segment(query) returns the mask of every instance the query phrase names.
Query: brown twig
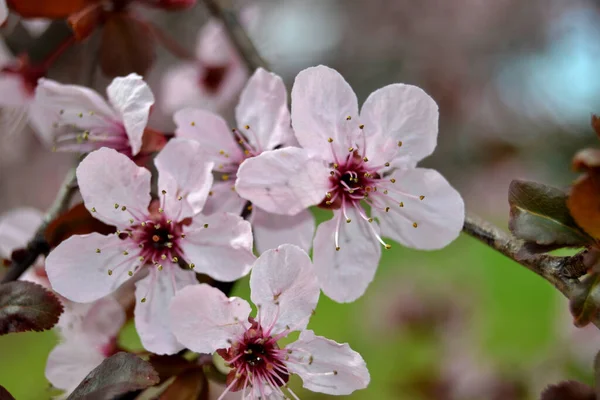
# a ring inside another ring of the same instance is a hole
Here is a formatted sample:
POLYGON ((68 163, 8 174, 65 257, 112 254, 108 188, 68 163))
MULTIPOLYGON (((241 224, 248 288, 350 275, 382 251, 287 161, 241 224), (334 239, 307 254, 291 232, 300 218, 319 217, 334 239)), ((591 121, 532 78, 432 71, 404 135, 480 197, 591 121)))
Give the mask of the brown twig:
POLYGON ((17 261, 13 261, 7 272, 3 277, 1 283, 4 283, 16 280, 32 265, 40 255, 46 255, 50 249, 45 237, 45 231, 48 226, 48 224, 67 209, 73 196, 77 190, 76 181, 75 168, 72 168, 66 176, 52 205, 45 215, 43 222, 38 228, 32 239, 27 243, 25 255, 17 261))
POLYGON ((241 25, 236 15, 233 11, 222 6, 220 0, 203 0, 206 6, 214 17, 221 20, 230 39, 244 60, 245 64, 251 72, 260 67, 268 70, 268 65, 260 55, 245 30, 241 25))

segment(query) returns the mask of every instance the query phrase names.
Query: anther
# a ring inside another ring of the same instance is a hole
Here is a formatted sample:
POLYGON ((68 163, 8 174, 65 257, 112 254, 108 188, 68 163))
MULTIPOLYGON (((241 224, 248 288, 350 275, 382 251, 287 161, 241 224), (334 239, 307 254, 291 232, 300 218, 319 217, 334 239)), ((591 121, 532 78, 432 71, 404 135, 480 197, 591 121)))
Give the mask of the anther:
POLYGON ((351 116, 347 116, 346 119, 347 120, 351 120, 351 116))
POLYGON ((143 248, 144 246, 143 242, 142 244, 141 242, 138 246, 140 247, 138 248, 143 248))
POLYGON ((169 247, 169 249, 173 247, 173 243, 169 242, 168 242, 165 244, 168 249, 169 247))
POLYGON ((166 190, 162 190, 161 192, 164 196, 165 195, 167 194, 166 190))
POLYGON ((141 222, 141 226, 144 227, 146 226, 146 222, 141 222))
POLYGON ((166 260, 167 257, 164 253, 162 256, 161 254, 161 259, 164 260, 166 260))
POLYGON ((173 239, 174 237, 174 235, 170 234, 168 234, 167 237, 169 239, 173 239))
POLYGON ((144 257, 142 256, 141 256, 137 259, 140 259, 138 260, 143 262, 144 261, 144 257))
POLYGON ((126 206, 122 206, 121 209, 122 211, 126 211, 127 207, 126 209, 126 206))
POLYGON ((329 143, 332 143, 333 142, 333 138, 329 137, 328 140, 329 143))
POLYGON ((402 141, 398 141, 397 145, 399 146, 397 147, 401 147, 403 143, 402 141))
POLYGON ((146 302, 146 298, 145 297, 141 299, 141 303, 145 303, 146 302))
POLYGON ((396 181, 396 179, 395 178, 391 178, 390 181, 391 183, 395 183, 396 181))
POLYGON ((109 269, 108 271, 108 275, 111 276, 113 272, 113 271, 109 269))
POLYGON ((368 162, 368 158, 366 157, 364 157, 363 160, 364 162, 368 162))
MULTIPOLYGON (((178 196, 177 199, 177 200, 181 201, 183 197, 182 196, 178 196)), ((210 196, 210 193, 209 194, 210 196)))
POLYGON ((422 200, 426 197, 423 195, 422 195, 418 197, 420 198, 418 199, 422 200))
POLYGON ((351 219, 349 218, 345 220, 347 221, 345 222, 350 223, 351 221, 351 219))
POLYGON ((250 129, 250 126, 249 125, 245 125, 244 127, 246 130, 250 129))
POLYGON ((326 196, 328 199, 331 198, 332 195, 329 191, 328 193, 327 191, 326 196))
POLYGON ((419 225, 415 222, 411 225, 415 228, 419 227, 417 226, 419 225))
POLYGON ((330 171, 330 175, 333 176, 335 175, 335 172, 334 171, 330 171))
POLYGON ((194 121, 193 120, 190 124, 191 126, 195 126, 196 125, 194 121))
POLYGON ((115 203, 114 206, 115 209, 118 209, 119 208, 119 204, 115 203))
POLYGON ((368 221, 370 223, 374 222, 373 221, 373 218, 369 218, 368 221))
POLYGON ((388 190, 384 190, 384 192, 383 193, 387 195, 388 194, 388 190))
POLYGON ((96 253, 101 253, 101 249, 99 248, 97 248, 96 251, 96 253))
POLYGON ((204 228, 208 228, 209 226, 209 224, 204 224, 204 226, 203 224, 204 228))
POLYGON ((340 166, 336 163, 334 163, 333 166, 334 169, 336 169, 340 166))
POLYGON ((195 264, 193 263, 191 263, 188 265, 189 269, 194 269, 195 268, 195 264))
POLYGON ((170 219, 168 219, 167 222, 167 224, 171 224, 173 221, 170 219))
POLYGON ((177 256, 175 256, 172 258, 172 262, 177 263, 178 263, 179 260, 177 256))
POLYGON ((399 205, 399 207, 404 207, 404 203, 402 202, 400 202, 399 205))
POLYGON ((360 130, 364 129, 364 124, 360 124, 362 125, 359 125, 359 129, 362 129, 360 130))
POLYGON ((349 147, 348 150, 351 154, 354 150, 354 148, 353 147, 349 147))
POLYGON ((312 365, 313 361, 314 363, 314 358, 311 354, 311 356, 309 356, 309 360, 308 364, 311 365, 312 365))
POLYGON ((163 266, 159 264, 157 267, 158 271, 162 271, 163 270, 163 266))
POLYGON ((186 234, 181 234, 181 236, 180 236, 182 239, 186 237, 186 234))
POLYGON ((385 246, 384 246, 386 250, 392 249, 390 248, 393 247, 389 244, 385 244, 385 246))
POLYGON ((159 208, 158 211, 159 213, 163 213, 164 211, 164 209, 163 208, 159 208))
POLYGON ((340 247, 338 245, 336 248, 336 251, 340 251, 340 247))
POLYGON ((134 219, 129 219, 129 223, 132 224, 134 223, 134 219))
POLYGON ((248 211, 252 211, 253 207, 252 205, 249 205, 247 208, 248 211))
POLYGON ((338 375, 338 371, 336 370, 334 370, 333 373, 334 375, 338 375))
POLYGON ((328 200, 329 201, 324 202, 327 204, 325 205, 331 205, 332 203, 332 202, 328 200))
POLYGON ((390 165, 389 161, 388 163, 387 161, 384 165, 387 167, 391 166, 390 165))
POLYGON ((224 150, 220 150, 219 153, 220 155, 224 155, 225 154, 224 150))
POLYGON ((129 253, 125 250, 124 252, 123 250, 123 255, 127 256, 129 253))
POLYGON ((130 277, 133 276, 133 272, 132 271, 128 271, 128 274, 130 277))
POLYGON ((154 224, 154 228, 157 230, 160 229, 160 224, 156 224, 155 226, 154 224))
POLYGON ((390 208, 389 206, 385 208, 385 212, 389 212, 390 208))
POLYGON ((229 180, 229 176, 228 174, 224 174, 223 176, 222 174, 222 180, 225 181, 229 180))
POLYGON ((91 210, 91 212, 96 212, 96 208, 94 207, 92 207, 91 210))

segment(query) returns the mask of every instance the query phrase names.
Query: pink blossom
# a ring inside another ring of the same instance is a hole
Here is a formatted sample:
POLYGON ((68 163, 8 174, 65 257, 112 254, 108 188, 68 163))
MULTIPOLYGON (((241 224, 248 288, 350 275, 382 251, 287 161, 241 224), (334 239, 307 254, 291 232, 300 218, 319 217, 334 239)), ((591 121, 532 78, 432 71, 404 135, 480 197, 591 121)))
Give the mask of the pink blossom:
POLYGON ((150 189, 151 174, 147 169, 136 166, 133 161, 112 149, 103 148, 90 153, 77 168, 77 179, 85 205, 97 219, 118 229, 115 234, 106 236, 96 233, 70 237, 51 252, 47 259, 47 271, 53 289, 70 300, 80 302, 91 302, 110 294, 134 275, 140 280, 136 282, 136 296, 135 323, 145 348, 158 354, 173 353, 182 348, 172 335, 165 317, 170 300, 175 293, 185 286, 197 283, 194 271, 207 274, 220 281, 233 281, 247 274, 254 259, 250 224, 238 216, 226 213, 218 213, 208 216, 200 214, 212 183, 212 164, 205 161, 197 143, 183 139, 174 139, 167 144, 154 161, 159 174, 158 179, 159 200, 151 202, 150 189))
MULTIPOLYGON (((238 128, 231 130, 220 116, 207 111, 195 109, 185 109, 176 113, 174 117, 177 127, 175 135, 197 141, 205 153, 206 158, 216 163, 214 170, 219 180, 212 188, 206 209, 207 213, 225 211, 240 214, 248 202, 235 192, 234 185, 240 164, 249 158, 255 157, 263 152, 294 143, 287 103, 287 93, 283 82, 279 76, 259 68, 252 76, 243 91, 235 111, 238 128)), ((253 227, 257 249, 261 252, 284 243, 296 244, 307 251, 310 247, 315 227, 314 219, 310 211, 304 210, 293 216, 274 215, 258 207, 253 207, 249 219, 253 227)))
MULTIPOLYGON (((218 111, 230 105, 243 87, 248 78, 248 72, 237 51, 231 43, 220 21, 212 19, 203 26, 198 35, 195 61, 178 64, 167 71, 163 77, 162 86, 161 106, 169 115, 185 107, 197 107, 214 111, 218 111)), ((246 9, 242 14, 242 23, 247 28, 252 17, 246 9)))
POLYGON ((242 391, 243 399, 270 398, 283 399, 287 397, 282 390, 287 389, 294 398, 298 398, 287 386, 290 375, 294 373, 301 377, 305 388, 317 392, 338 395, 347 395, 368 385, 370 378, 365 362, 360 355, 348 346, 316 335, 306 327, 318 301, 320 290, 309 256, 297 246, 287 244, 263 253, 255 262, 250 280, 251 298, 258 310, 257 318, 248 317, 252 307, 244 300, 236 297, 228 298, 217 289, 204 284, 183 289, 171 303, 171 324, 175 335, 187 348, 200 353, 219 353, 232 368, 228 375, 226 391, 242 391), (282 348, 276 343, 294 331, 301 331, 298 340, 282 348))
POLYGON ((57 151, 70 151, 84 153, 103 147, 112 148, 130 157, 137 155, 142 148, 142 140, 154 98, 150 89, 138 74, 131 74, 127 76, 115 78, 107 89, 108 103, 96 92, 86 87, 62 84, 48 79, 40 79, 36 88, 34 103, 38 109, 43 110, 43 114, 35 118, 40 136, 43 141, 57 151))
POLYGON ((0 0, 0 25, 4 23, 6 20, 8 16, 8 9, 5 0, 0 0))
POLYGON ((392 247, 381 236, 386 236, 409 247, 420 249, 439 249, 453 241, 461 231, 464 219, 464 203, 459 194, 437 171, 415 167, 418 161, 432 153, 436 145, 438 122, 437 104, 422 90, 411 85, 393 84, 377 90, 368 97, 359 115, 357 98, 349 85, 338 72, 323 65, 301 71, 296 78, 292 92, 292 123, 297 140, 303 148, 285 148, 266 152, 244 161, 237 174, 236 192, 268 212, 292 215, 316 204, 333 211, 334 217, 318 227, 313 243, 315 268, 321 287, 326 295, 339 302, 353 301, 362 295, 373 278, 380 258, 381 246, 392 247), (365 208, 365 203, 370 209, 370 217, 365 208))
POLYGON ((86 305, 82 305, 75 311, 65 311, 66 323, 60 327, 59 331, 62 341, 49 353, 45 373, 46 377, 54 387, 66 391, 67 395, 75 389, 84 378, 106 358, 117 352, 117 337, 126 320, 126 314, 116 299, 110 296, 86 305))

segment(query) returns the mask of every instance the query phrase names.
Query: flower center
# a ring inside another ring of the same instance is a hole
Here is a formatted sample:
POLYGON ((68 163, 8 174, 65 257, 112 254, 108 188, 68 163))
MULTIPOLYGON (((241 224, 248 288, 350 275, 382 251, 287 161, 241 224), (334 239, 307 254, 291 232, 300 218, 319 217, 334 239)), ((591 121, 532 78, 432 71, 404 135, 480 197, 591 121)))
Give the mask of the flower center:
POLYGON ((212 94, 216 94, 221 87, 224 81, 229 68, 228 65, 223 65, 221 66, 204 66, 203 71, 200 77, 200 86, 204 88, 208 93, 212 94))
POLYGON ((289 379, 289 372, 285 364, 285 350, 281 350, 272 336, 263 329, 255 319, 248 318, 252 325, 245 332, 241 338, 228 349, 221 349, 217 352, 229 364, 232 369, 227 378, 228 385, 233 385, 230 390, 238 391, 249 385, 258 386, 265 384, 274 387, 285 386, 289 379))
POLYGON ((140 255, 147 261, 155 264, 167 259, 172 260, 182 253, 179 246, 179 242, 182 232, 181 224, 168 220, 162 213, 159 216, 155 217, 151 221, 145 222, 133 227, 131 234, 133 239, 137 243, 141 250, 140 255))

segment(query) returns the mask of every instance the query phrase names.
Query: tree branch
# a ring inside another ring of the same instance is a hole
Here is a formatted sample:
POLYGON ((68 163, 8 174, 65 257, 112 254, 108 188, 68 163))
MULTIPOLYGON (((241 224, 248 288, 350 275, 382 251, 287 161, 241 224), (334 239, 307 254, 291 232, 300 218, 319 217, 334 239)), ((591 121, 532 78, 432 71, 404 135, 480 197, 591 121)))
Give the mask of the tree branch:
POLYGON ((24 256, 19 258, 17 261, 13 261, 9 269, 2 279, 1 283, 4 283, 16 280, 32 265, 40 255, 47 255, 50 249, 45 237, 45 231, 49 224, 51 222, 68 208, 71 199, 77 190, 75 168, 71 168, 64 180, 54 201, 50 208, 45 215, 42 223, 38 228, 32 239, 28 242, 24 256))
POLYGON ((212 15, 223 23, 228 36, 244 60, 246 65, 252 74, 255 70, 260 67, 268 70, 268 65, 260 55, 245 30, 241 25, 235 13, 231 10, 226 8, 221 5, 221 0, 203 0, 212 15))

